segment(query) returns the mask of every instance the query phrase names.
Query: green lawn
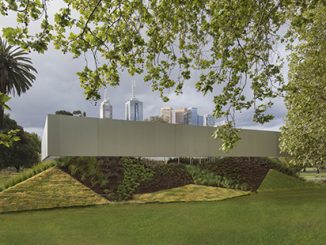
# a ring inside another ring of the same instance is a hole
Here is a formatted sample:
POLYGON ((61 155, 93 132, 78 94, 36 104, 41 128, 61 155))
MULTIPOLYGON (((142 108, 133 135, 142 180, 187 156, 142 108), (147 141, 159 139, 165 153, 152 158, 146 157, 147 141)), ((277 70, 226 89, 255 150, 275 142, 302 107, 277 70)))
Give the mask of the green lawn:
POLYGON ((34 211, 4 214, 0 215, 0 244, 130 244, 265 244, 325 244, 326 238, 326 188, 304 188, 291 191, 268 191, 223 201, 161 204, 122 204, 79 208, 58 209, 43 211, 34 211))
MULTIPOLYGON (((304 182, 298 179, 281 174, 275 171, 270 171, 257 193, 221 201, 139 204, 112 204, 81 208, 81 207, 35 211, 29 211, 0 214, 0 245, 13 244, 76 244, 80 245, 87 244, 182 244, 288 244, 325 244, 326 238, 326 187, 304 182)), ((198 188, 190 187, 194 195, 201 195, 196 192, 198 188)), ((62 182, 56 176, 51 182, 62 182)), ((180 195, 180 189, 175 190, 171 189, 173 191, 180 195)), ((50 173, 51 169, 40 175, 50 173)), ((18 185, 25 185, 29 180, 18 185)), ((61 190, 62 194, 66 190, 61 190)))

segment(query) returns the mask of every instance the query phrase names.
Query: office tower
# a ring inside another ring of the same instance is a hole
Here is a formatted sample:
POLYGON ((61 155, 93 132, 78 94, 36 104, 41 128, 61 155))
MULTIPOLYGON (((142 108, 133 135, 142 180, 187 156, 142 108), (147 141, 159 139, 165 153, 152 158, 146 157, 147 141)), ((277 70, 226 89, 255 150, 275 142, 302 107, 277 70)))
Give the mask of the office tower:
POLYGON ((169 123, 172 123, 172 113, 173 109, 170 107, 165 107, 161 108, 161 115, 160 115, 163 120, 169 123))
POLYGON ((112 119, 113 111, 112 105, 111 105, 109 100, 106 95, 105 93, 104 99, 101 103, 100 108, 100 118, 107 118, 112 119))
POLYGON ((203 116, 198 115, 197 118, 197 125, 199 126, 203 126, 203 116))
POLYGON ((185 108, 178 108, 180 109, 175 109, 174 112, 175 123, 178 124, 184 124, 185 122, 185 114, 187 111, 187 109, 185 108))
POLYGON ((142 121, 143 119, 143 103, 137 99, 135 97, 135 84, 133 80, 132 85, 132 95, 131 99, 126 102, 125 105, 125 118, 126 120, 137 121, 142 121))
POLYGON ((190 125, 198 125, 198 109, 193 107, 189 107, 186 111, 184 115, 184 123, 190 125))
POLYGON ((209 114, 205 114, 203 120, 203 125, 205 126, 216 127, 217 125, 217 120, 213 115, 209 114))

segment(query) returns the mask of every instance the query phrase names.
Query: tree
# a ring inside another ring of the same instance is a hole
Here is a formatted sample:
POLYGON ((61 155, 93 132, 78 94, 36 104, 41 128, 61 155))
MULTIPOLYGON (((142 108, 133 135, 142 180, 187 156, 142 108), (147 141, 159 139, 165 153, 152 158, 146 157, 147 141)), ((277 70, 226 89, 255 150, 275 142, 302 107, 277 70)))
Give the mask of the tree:
POLYGON ((169 101, 164 91, 174 89, 177 94, 181 93, 184 83, 192 77, 194 71, 201 73, 195 87, 203 94, 215 93, 214 100, 214 117, 225 117, 227 122, 223 127, 218 127, 214 136, 223 139, 222 149, 228 150, 239 140, 238 132, 235 128, 235 111, 254 110, 253 122, 264 123, 274 119, 268 111, 272 106, 274 98, 281 95, 284 90, 284 83, 281 71, 283 60, 274 49, 281 43, 292 43, 296 38, 298 30, 307 28, 306 24, 312 18, 306 13, 325 5, 325 1, 321 0, 308 1, 278 0, 249 0, 243 1, 229 0, 175 1, 169 0, 129 1, 85 0, 65 0, 65 5, 53 18, 47 13, 49 0, 38 1, 24 0, 18 1, 2 0, 0 12, 4 15, 12 12, 17 13, 18 26, 3 29, 4 36, 12 43, 27 49, 44 53, 51 41, 57 49, 72 53, 75 57, 92 55, 94 62, 93 68, 88 61, 85 68, 78 74, 87 99, 99 100, 99 89, 107 85, 115 86, 119 84, 119 70, 126 69, 131 75, 144 73, 146 82, 151 83, 152 88, 159 91, 163 100, 169 101), (34 34, 30 33, 29 26, 33 20, 40 20, 41 32, 34 34))
MULTIPOLYGON (((25 56, 29 53, 19 48, 15 48, 7 43, 7 42, 0 38, 0 92, 3 94, 15 93, 19 96, 26 91, 31 87, 35 77, 33 73, 37 72, 35 68, 32 65, 31 59, 25 56)), ((1 104, 0 107, 0 129, 3 129, 4 108, 1 104)))
POLYGON ((59 110, 55 112, 55 114, 60 115, 76 116, 81 117, 86 117, 86 112, 83 112, 79 110, 74 110, 76 111, 71 112, 64 110, 59 110))
POLYGON ((54 113, 57 115, 64 115, 73 116, 73 113, 72 113, 68 111, 63 110, 59 110, 54 113))
POLYGON ((17 134, 20 140, 13 143, 11 147, 5 147, 4 145, 0 145, 0 168, 11 167, 15 167, 17 171, 24 167, 29 167, 39 162, 40 161, 40 157, 41 143, 39 137, 34 133, 29 133, 24 131, 22 127, 17 124, 14 120, 10 119, 8 115, 5 115, 4 120, 4 127, 7 131, 14 130, 20 130, 17 134))
MULTIPOLYGON (((18 138, 17 134, 19 131, 19 129, 11 130, 10 130, 5 133, 0 128, 0 145, 2 145, 6 147, 10 147, 14 144, 12 143, 19 141, 19 136, 18 138)), ((5 109, 11 110, 10 109, 6 104, 6 102, 8 102, 10 98, 10 97, 0 92, 0 106, 1 106, 5 109)))
POLYGON ((307 28, 297 29, 299 44, 295 46, 291 56, 289 79, 287 87, 286 103, 288 111, 286 124, 282 129, 281 146, 282 150, 290 154, 293 163, 298 165, 307 166, 314 166, 318 168, 326 165, 326 6, 313 9, 306 13, 310 16, 311 22, 306 23, 307 28))

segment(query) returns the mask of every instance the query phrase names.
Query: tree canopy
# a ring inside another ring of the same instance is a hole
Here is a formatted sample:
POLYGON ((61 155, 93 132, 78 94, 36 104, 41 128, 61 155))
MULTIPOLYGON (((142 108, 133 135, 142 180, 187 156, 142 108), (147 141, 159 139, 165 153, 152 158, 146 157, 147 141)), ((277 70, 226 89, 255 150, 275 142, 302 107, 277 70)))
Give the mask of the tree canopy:
POLYGON ((204 94, 214 93, 214 117, 226 117, 227 124, 217 129, 215 136, 224 139, 223 149, 230 149, 239 138, 235 126, 235 111, 254 110, 253 121, 264 124, 274 118, 269 112, 274 98, 281 95, 285 88, 282 73, 283 59, 276 49, 280 45, 289 45, 301 42, 300 30, 309 30, 309 26, 314 25, 314 10, 325 6, 325 0, 305 0, 301 1, 289 0, 248 0, 244 1, 228 0, 195 0, 191 1, 173 0, 126 1, 116 0, 65 0, 61 9, 53 16, 49 16, 50 0, 22 0, 18 1, 0 0, 0 12, 4 15, 16 13, 18 26, 3 28, 3 35, 12 43, 27 49, 45 53, 50 42, 64 53, 69 52, 76 57, 92 54, 93 64, 87 62, 83 70, 78 73, 79 78, 87 99, 99 99, 99 89, 106 85, 115 86, 119 85, 119 72, 126 69, 131 75, 144 73, 146 83, 150 83, 153 89, 160 92, 163 100, 168 101, 165 91, 174 89, 177 94, 182 93, 183 84, 193 78, 194 72, 199 72, 200 76, 195 85, 197 90, 204 94), (34 21, 41 24, 38 32, 31 31, 30 24, 34 21))
MULTIPOLYGON (((18 138, 17 134, 20 130, 19 129, 15 129, 4 132, 3 128, 1 131, 0 129, 0 146, 10 147, 14 144, 12 143, 19 141, 19 136, 18 138)), ((5 109, 10 110, 9 106, 6 105, 6 104, 10 99, 10 97, 0 92, 0 107, 2 107, 5 109)))
MULTIPOLYGON (((32 65, 31 59, 25 55, 29 54, 24 50, 18 47, 14 47, 10 45, 4 40, 0 36, 0 92, 3 94, 15 94, 20 95, 28 90, 31 86, 36 77, 35 78, 36 69, 32 65)), ((0 104, 0 130, 3 126, 4 107, 0 104)))
POLYGON ((40 161, 40 157, 41 143, 39 138, 36 134, 32 133, 25 132, 22 127, 17 124, 17 122, 12 119, 10 119, 8 115, 5 115, 4 122, 4 126, 5 130, 9 132, 13 130, 17 130, 17 137, 19 137, 19 141, 12 143, 11 147, 7 147, 0 144, 0 168, 15 167, 18 171, 24 167, 29 167, 39 162, 40 161))
POLYGON ((326 6, 311 10, 306 14, 314 16, 313 23, 309 24, 306 28, 300 28, 298 31, 300 38, 303 42, 296 46, 291 55, 289 82, 287 86, 286 104, 288 109, 288 113, 286 123, 282 130, 281 145, 282 150, 289 153, 293 157, 292 161, 303 166, 315 166, 319 167, 326 164, 326 13, 326 6))

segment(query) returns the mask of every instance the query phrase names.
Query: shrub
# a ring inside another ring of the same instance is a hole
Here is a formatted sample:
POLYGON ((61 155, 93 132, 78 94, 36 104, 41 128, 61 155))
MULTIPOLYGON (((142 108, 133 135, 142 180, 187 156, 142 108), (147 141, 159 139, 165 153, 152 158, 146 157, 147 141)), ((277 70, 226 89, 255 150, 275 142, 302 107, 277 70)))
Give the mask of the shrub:
POLYGON ((107 179, 105 175, 101 169, 95 157, 66 157, 58 160, 59 163, 62 168, 85 184, 90 187, 99 186, 103 186, 107 184, 107 179))
POLYGON ((119 186, 117 191, 117 195, 119 200, 126 200, 130 199, 135 192, 139 186, 141 182, 145 181, 152 178, 154 174, 154 173, 151 169, 144 166, 141 162, 134 159, 128 158, 126 158, 122 160, 122 162, 124 171, 124 175, 122 183, 119 186))
POLYGON ((174 163, 169 164, 155 163, 153 161, 146 166, 154 172, 154 176, 146 181, 142 182, 137 191, 137 193, 146 193, 153 192, 166 189, 182 186, 193 183, 192 177, 188 172, 184 164, 172 164, 174 163))
POLYGON ((239 181, 233 180, 224 176, 217 175, 205 169, 201 169, 199 166, 191 165, 187 165, 187 169, 191 176, 194 181, 195 184, 220 187, 236 189, 247 190, 249 189, 249 185, 246 183, 240 183, 239 181))
POLYGON ((287 175, 296 176, 296 170, 288 167, 277 159, 268 158, 264 157, 227 157, 223 158, 208 159, 207 161, 202 161, 201 164, 196 164, 203 169, 205 169, 217 175, 226 177, 229 179, 236 180, 242 183, 248 183, 250 190, 255 191, 259 187, 266 175, 269 169, 274 169, 279 171, 287 175))

